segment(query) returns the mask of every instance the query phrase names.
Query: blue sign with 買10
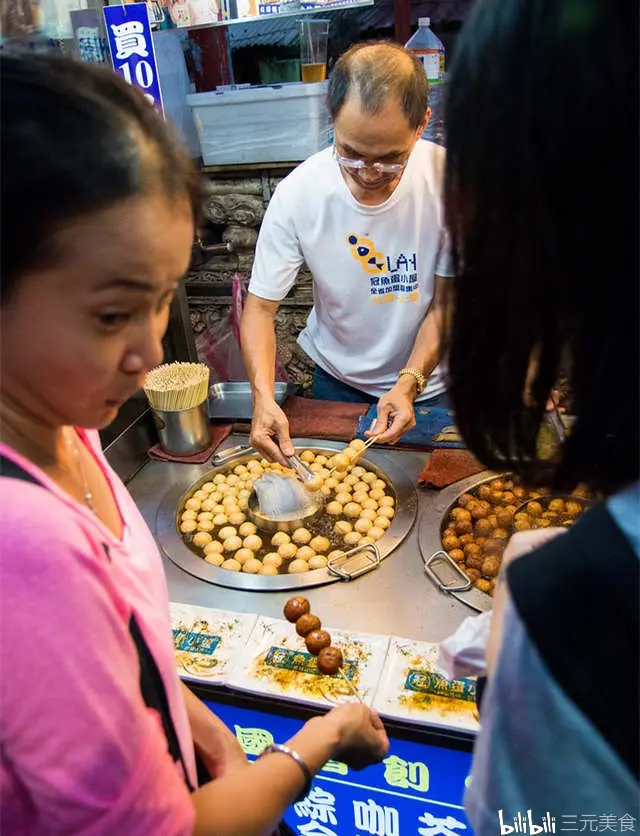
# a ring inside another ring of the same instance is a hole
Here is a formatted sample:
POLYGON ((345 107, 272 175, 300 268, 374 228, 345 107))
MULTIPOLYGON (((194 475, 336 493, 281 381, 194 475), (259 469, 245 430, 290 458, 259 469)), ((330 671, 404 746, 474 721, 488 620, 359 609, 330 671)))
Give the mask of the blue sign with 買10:
POLYGON ((153 106, 162 113, 163 105, 147 4, 143 2, 129 4, 125 3, 104 7, 104 14, 113 67, 129 83, 138 87, 153 106))
MULTIPOLYGON (((463 809, 463 796, 471 765, 471 753, 450 748, 398 739, 391 736, 389 753, 382 763, 356 772, 339 762, 329 761, 315 778, 313 787, 307 798, 291 807, 286 813, 285 820, 295 833, 303 836, 474 836, 463 809)), ((252 760, 268 745, 275 742, 283 743, 300 729, 302 721, 273 713, 219 703, 208 702, 209 707, 234 731, 247 756, 252 760)))

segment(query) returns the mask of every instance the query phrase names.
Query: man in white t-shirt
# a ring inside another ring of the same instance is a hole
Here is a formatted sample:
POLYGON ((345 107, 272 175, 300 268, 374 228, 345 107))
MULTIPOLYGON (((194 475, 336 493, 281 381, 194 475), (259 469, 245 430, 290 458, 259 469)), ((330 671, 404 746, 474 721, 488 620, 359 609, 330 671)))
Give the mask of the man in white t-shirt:
POLYGON ((280 463, 293 452, 286 416, 274 401, 275 313, 292 286, 303 261, 311 268, 314 284, 314 305, 298 343, 316 364, 313 395, 324 399, 378 402, 376 425, 369 434, 380 434, 379 442, 393 442, 415 424, 413 404, 417 398, 432 405, 442 403, 446 387, 439 363, 442 285, 453 273, 447 242, 441 198, 445 149, 420 139, 429 118, 428 83, 421 63, 401 47, 388 42, 353 47, 338 60, 329 80, 329 106, 334 122, 334 146, 310 157, 279 184, 269 205, 261 229, 241 327, 243 353, 253 392, 254 410, 250 443, 280 463))

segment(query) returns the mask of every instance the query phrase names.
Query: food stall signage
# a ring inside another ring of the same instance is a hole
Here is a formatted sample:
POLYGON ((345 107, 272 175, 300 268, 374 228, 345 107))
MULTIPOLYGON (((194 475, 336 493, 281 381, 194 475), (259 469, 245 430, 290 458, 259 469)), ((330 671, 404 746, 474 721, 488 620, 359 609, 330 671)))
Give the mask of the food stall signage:
POLYGON ((127 82, 140 88, 147 99, 159 112, 163 112, 162 98, 147 3, 143 2, 108 6, 103 9, 111 55, 112 64, 116 72, 122 75, 127 82))
MULTIPOLYGON (((307 798, 291 807, 285 815, 286 822, 299 836, 364 836, 369 833, 378 836, 472 836, 472 831, 463 809, 462 801, 471 763, 471 753, 444 747, 398 739, 391 735, 390 751, 382 763, 357 772, 336 761, 329 761, 315 778, 313 788, 307 798)), ((300 729, 302 720, 234 705, 210 702, 209 706, 235 733, 247 756, 253 761, 270 743, 286 741, 300 729)))

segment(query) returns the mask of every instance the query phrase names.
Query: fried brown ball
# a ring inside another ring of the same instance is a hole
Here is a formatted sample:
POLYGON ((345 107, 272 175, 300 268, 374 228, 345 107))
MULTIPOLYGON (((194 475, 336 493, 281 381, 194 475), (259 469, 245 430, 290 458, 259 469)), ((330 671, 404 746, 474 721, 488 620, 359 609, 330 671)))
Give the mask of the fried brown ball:
POLYGON ((477 489, 477 494, 478 498, 485 501, 489 500, 491 493, 491 488, 487 485, 482 485, 477 489))
POLYGON ((452 536, 456 536, 455 532, 452 527, 448 527, 443 530, 442 535, 442 537, 443 541, 445 537, 452 536))
POLYGON ((494 506, 502 504, 503 493, 502 491, 492 490, 490 495, 489 502, 494 506))
POLYGON ((482 548, 487 539, 486 537, 476 537, 475 542, 478 546, 482 548))
POLYGON ((471 519, 460 519, 456 521, 454 528, 457 535, 471 534, 473 528, 471 519))
POLYGON ((481 578, 474 582, 473 586, 483 593, 489 594, 491 588, 490 581, 483 578, 481 578))
POLYGON ((501 555, 503 551, 505 546, 505 542, 498 538, 488 538, 483 546, 483 550, 485 555, 501 555))
POLYGON ((321 622, 318 617, 310 613, 306 613, 299 617, 295 623, 296 632, 302 637, 304 637, 314 630, 321 630, 321 622))
POLYGON ((305 642, 308 650, 312 655, 316 656, 325 648, 329 647, 331 644, 331 635, 325 630, 318 629, 310 632, 306 635, 305 642))
POLYGON ((507 540, 509 538, 510 534, 508 530, 504 528, 496 528, 493 532, 493 537, 503 540, 507 540))
POLYGON ((458 503, 459 507, 464 508, 474 499, 473 495, 469 493, 465 493, 459 498, 458 503))
POLYGON ((329 646, 322 649, 318 655, 317 660, 317 666, 321 673, 328 675, 335 675, 343 665, 343 653, 337 648, 329 646))
POLYGON ((479 554, 475 554, 470 556, 466 557, 465 563, 468 568, 480 571, 482 569, 483 561, 483 557, 479 554))
POLYGON ((473 534, 469 533, 470 534, 465 534, 459 537, 460 548, 464 548, 467 545, 475 542, 475 538, 473 534))
POLYGON ((496 514, 496 520, 498 524, 498 529, 508 529, 511 525, 513 520, 512 515, 504 509, 500 509, 496 514))
POLYGON ((487 519, 491 526, 492 530, 498 527, 497 519, 497 515, 496 514, 492 514, 487 517, 487 519))
POLYGON ((463 550, 466 558, 474 555, 478 555, 482 552, 480 546, 476 543, 471 543, 466 545, 463 550))
POLYGON ((591 496, 591 492, 586 486, 582 485, 578 485, 572 492, 573 495, 584 499, 589 499, 591 496))
POLYGON ((544 528, 551 527, 554 523, 549 519, 545 519, 544 517, 537 520, 536 521, 536 528, 544 528))
POLYGON ((460 549, 454 549, 449 552, 449 556, 454 560, 458 562, 463 561, 465 556, 463 551, 460 549))
POLYGON ((513 488, 513 492, 517 500, 522 501, 526 498, 527 494, 526 490, 521 487, 517 486, 513 488))
POLYGON ((448 551, 459 548, 460 544, 459 538, 454 535, 452 536, 443 537, 442 541, 442 545, 445 550, 448 551))
POLYGON ((479 571, 470 567, 469 569, 466 569, 466 574, 471 582, 475 584, 475 581, 479 580, 481 576, 479 571))
POLYGON ((559 514, 553 511, 545 511, 541 514, 542 518, 550 521, 555 522, 559 520, 559 514))
POLYGON ((499 557, 495 556, 491 556, 484 559, 480 568, 484 576, 490 578, 497 577, 500 569, 501 561, 499 557))
POLYGON ((579 503, 571 500, 567 500, 565 508, 567 513, 571 516, 576 516, 580 514, 583 510, 583 506, 579 503))
POLYGON ((504 492, 505 489, 503 481, 499 479, 495 479, 490 482, 489 485, 492 491, 504 492))
POLYGON ((474 520, 479 520, 487 517, 491 512, 491 505, 487 502, 476 502, 470 509, 471 515, 474 520))
POLYGON ((502 505, 511 505, 517 502, 517 499, 515 495, 512 491, 505 491, 502 496, 502 505))
POLYGON ((532 526, 527 515, 526 516, 514 520, 513 527, 515 531, 522 531, 531 530, 532 526))
POLYGON ((566 506, 564 500, 559 498, 556 498, 549 501, 548 507, 548 511, 555 512, 561 514, 566 513, 566 506))
POLYGON ((286 619, 291 623, 296 623, 298 619, 310 612, 310 602, 305 597, 297 596, 288 600, 285 604, 283 612, 286 619))
POLYGON ((504 490, 507 491, 513 491, 515 483, 512 479, 507 479, 503 482, 504 486, 504 490))
POLYGON ((538 517, 542 515, 543 511, 542 505, 538 502, 534 501, 527 502, 526 510, 530 517, 538 517))
POLYGON ((465 508, 455 507, 451 512, 451 518, 456 521, 463 519, 471 519, 471 515, 469 510, 465 508))
POLYGON ((486 537, 491 533, 492 529, 490 522, 486 518, 482 518, 477 520, 474 527, 475 534, 481 536, 486 537))

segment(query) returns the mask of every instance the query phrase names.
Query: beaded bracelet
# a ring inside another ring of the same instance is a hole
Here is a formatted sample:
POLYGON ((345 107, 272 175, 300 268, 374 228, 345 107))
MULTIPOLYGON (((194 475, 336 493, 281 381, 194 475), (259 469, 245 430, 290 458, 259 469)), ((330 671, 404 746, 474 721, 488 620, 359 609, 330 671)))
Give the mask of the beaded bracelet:
POLYGON ((295 800, 295 804, 303 800, 310 792, 313 778, 312 774, 307 765, 297 752, 285 745, 273 743, 269 745, 263 750, 259 756, 261 758, 267 754, 276 752, 286 755, 294 761, 302 771, 305 777, 305 784, 301 792, 295 800))

